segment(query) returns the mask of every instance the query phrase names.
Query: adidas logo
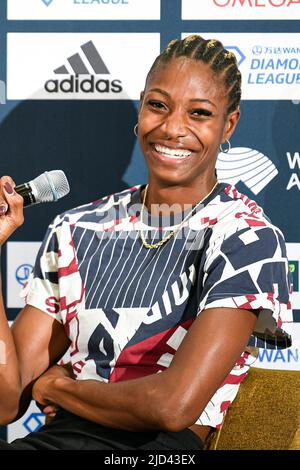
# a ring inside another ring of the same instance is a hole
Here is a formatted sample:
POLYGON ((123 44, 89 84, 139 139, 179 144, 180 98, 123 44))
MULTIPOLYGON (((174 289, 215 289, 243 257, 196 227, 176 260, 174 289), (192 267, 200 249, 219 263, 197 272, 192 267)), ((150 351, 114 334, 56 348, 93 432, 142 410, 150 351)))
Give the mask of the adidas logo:
POLYGON ((237 147, 232 149, 227 153, 219 153, 216 165, 217 176, 219 181, 228 183, 236 186, 239 181, 243 182, 255 195, 259 194, 271 181, 279 172, 274 164, 270 159, 260 152, 249 148, 237 147))
POLYGON ((119 93, 123 90, 121 80, 117 79, 111 80, 108 78, 99 78, 94 75, 110 75, 110 73, 93 42, 89 41, 81 46, 82 54, 77 53, 67 58, 68 66, 63 65, 55 69, 54 72, 57 75, 70 75, 70 78, 66 78, 62 80, 57 79, 52 79, 47 81, 44 86, 45 90, 50 93, 77 93, 81 92, 86 93, 107 93, 111 92, 115 93, 119 93), (89 78, 81 77, 83 76, 89 76, 89 78))

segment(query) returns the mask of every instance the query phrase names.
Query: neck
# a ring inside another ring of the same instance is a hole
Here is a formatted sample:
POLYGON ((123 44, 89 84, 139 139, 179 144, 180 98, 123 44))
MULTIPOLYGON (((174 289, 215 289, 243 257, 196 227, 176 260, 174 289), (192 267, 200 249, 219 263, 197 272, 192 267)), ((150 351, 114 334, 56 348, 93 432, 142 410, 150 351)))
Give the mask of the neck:
MULTIPOLYGON (((165 185, 155 182, 149 181, 145 204, 147 208, 148 212, 150 212, 154 215, 159 213, 165 215, 172 213, 180 212, 187 209, 190 206, 194 206, 207 196, 212 190, 218 181, 214 175, 210 181, 206 181, 194 187, 176 186, 165 185)), ((144 198, 144 191, 142 194, 142 201, 144 198)))

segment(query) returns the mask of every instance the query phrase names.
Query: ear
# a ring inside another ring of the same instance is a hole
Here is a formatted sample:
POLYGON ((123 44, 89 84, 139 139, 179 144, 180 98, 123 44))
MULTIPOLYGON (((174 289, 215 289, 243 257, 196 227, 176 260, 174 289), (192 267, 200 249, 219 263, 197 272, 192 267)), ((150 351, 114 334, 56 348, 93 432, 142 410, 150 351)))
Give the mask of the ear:
POLYGON ((240 108, 237 108, 237 109, 229 114, 226 118, 223 135, 222 138, 222 143, 226 143, 226 140, 229 140, 233 133, 239 120, 240 116, 240 108))

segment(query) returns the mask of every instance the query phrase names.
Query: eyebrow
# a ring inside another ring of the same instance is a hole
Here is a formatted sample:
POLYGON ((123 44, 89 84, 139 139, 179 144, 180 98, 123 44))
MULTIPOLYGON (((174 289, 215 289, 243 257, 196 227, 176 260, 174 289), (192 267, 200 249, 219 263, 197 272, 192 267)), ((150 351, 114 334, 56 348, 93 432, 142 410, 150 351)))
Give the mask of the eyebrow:
POLYGON ((205 99, 195 98, 196 99, 192 99, 189 101, 194 102, 207 103, 211 105, 216 108, 218 107, 215 104, 209 100, 205 99))
MULTIPOLYGON (((194 98, 194 99, 189 100, 192 102, 206 103, 211 105, 215 107, 215 108, 217 107, 214 103, 207 99, 194 98)), ((171 97, 168 92, 165 91, 159 88, 153 88, 148 91, 150 92, 157 92, 169 98, 171 98, 171 97)))

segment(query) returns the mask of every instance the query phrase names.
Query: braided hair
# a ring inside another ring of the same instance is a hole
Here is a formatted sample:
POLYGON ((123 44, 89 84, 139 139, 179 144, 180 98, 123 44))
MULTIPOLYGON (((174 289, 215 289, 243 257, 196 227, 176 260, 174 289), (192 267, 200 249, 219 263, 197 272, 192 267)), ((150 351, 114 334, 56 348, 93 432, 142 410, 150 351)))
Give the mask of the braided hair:
POLYGON ((184 57, 191 59, 198 60, 206 64, 216 73, 221 76, 226 89, 228 93, 228 100, 227 115, 239 107, 241 96, 241 74, 239 70, 236 58, 233 53, 226 50, 220 41, 213 39, 206 40, 198 35, 191 35, 182 40, 176 39, 171 41, 160 55, 155 60, 147 76, 147 81, 155 69, 159 66, 170 61, 175 58, 184 57))

